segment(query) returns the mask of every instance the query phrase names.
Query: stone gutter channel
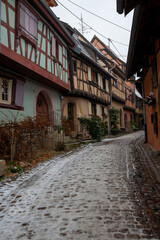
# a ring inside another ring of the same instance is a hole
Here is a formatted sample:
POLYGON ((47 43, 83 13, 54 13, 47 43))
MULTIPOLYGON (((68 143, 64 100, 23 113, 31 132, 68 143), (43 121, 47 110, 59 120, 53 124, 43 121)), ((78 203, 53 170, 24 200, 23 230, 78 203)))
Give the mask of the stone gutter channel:
POLYGON ((142 136, 136 140, 132 140, 129 145, 130 147, 130 151, 134 157, 129 159, 130 163, 131 163, 129 167, 129 180, 132 185, 133 188, 142 208, 143 212, 148 220, 150 227, 153 231, 158 239, 160 239, 160 176, 158 175, 158 171, 156 165, 152 162, 153 153, 151 154, 144 149, 143 145, 144 141, 144 137, 142 136))

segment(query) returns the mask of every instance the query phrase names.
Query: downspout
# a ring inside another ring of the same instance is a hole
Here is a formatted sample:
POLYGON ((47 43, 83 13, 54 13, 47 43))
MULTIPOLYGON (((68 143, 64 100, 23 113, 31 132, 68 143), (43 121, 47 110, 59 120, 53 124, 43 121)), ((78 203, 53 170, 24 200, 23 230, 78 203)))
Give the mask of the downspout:
POLYGON ((117 0, 117 12, 120 14, 122 14, 124 9, 124 0, 117 0))
MULTIPOLYGON (((147 143, 148 142, 147 137, 147 131, 146 118, 145 104, 143 100, 143 112, 144 124, 145 138, 145 143, 147 143)), ((142 88, 142 96, 144 100, 144 78, 141 84, 142 88)))
MULTIPOLYGON (((112 85, 110 82, 110 107, 112 107, 112 85)), ((109 135, 111 135, 111 121, 110 114, 108 111, 109 115, 109 135)), ((111 72, 116 66, 116 63, 114 62, 113 61, 114 65, 114 66, 108 70, 110 74, 111 75, 112 75, 111 72)))

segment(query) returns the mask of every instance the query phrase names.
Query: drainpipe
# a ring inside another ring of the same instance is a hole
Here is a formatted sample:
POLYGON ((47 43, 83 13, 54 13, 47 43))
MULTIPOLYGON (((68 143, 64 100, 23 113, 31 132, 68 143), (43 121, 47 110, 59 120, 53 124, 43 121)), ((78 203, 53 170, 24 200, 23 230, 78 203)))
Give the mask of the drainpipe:
MULTIPOLYGON (((148 140, 147 139, 147 132, 146 119, 145 105, 144 101, 143 102, 143 112, 144 124, 145 138, 145 142, 146 144, 148 140)), ((142 88, 142 96, 144 100, 144 80, 144 78, 141 84, 142 88)))
MULTIPOLYGON (((112 84, 110 84, 110 108, 112 105, 112 84)), ((108 116, 109 116, 109 135, 111 135, 111 125, 110 112, 108 116)), ((111 75, 112 75, 111 72, 116 66, 116 64, 114 61, 114 66, 108 70, 110 74, 111 75)))

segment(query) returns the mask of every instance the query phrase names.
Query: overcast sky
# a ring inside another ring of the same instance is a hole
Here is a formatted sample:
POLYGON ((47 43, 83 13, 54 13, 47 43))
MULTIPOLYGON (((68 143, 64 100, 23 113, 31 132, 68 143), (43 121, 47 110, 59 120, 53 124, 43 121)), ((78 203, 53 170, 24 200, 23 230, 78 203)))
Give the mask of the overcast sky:
MULTIPOLYGON (((131 33, 127 31, 113 25, 90 14, 76 6, 68 0, 57 0, 60 2, 57 7, 52 8, 57 17, 71 25, 74 29, 74 27, 81 31, 81 22, 60 4, 61 3, 78 17, 81 18, 82 13, 83 21, 85 22, 93 28, 99 32, 107 38, 129 45, 130 34, 131 33)), ((106 19, 127 29, 131 31, 132 19, 133 13, 132 12, 125 17, 123 13, 123 15, 119 15, 116 11, 116 0, 70 0, 86 9, 106 19)), ((104 38, 97 33, 92 30, 87 28, 84 35, 90 42, 95 33, 107 46, 108 44, 108 40, 104 38)), ((127 58, 128 47, 119 44, 115 42, 113 42, 116 47, 126 60, 127 58)), ((112 44, 110 44, 111 49, 123 60, 112 44)))

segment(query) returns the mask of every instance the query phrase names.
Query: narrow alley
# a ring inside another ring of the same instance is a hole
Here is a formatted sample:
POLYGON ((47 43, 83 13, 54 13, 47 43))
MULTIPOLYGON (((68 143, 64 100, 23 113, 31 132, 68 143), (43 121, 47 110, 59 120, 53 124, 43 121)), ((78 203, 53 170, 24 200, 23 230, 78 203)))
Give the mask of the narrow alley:
POLYGON ((41 164, 30 172, 21 176, 14 182, 2 184, 0 191, 0 240, 14 240, 18 239, 23 240, 31 239, 36 240, 85 240, 89 239, 96 240, 127 239, 159 239, 157 221, 156 216, 151 216, 151 209, 145 203, 145 199, 141 198, 146 195, 149 200, 149 194, 152 194, 152 206, 159 199, 158 192, 156 192, 156 186, 153 177, 148 186, 146 180, 141 192, 139 184, 143 184, 144 178, 148 179, 147 170, 143 169, 143 162, 137 162, 141 155, 137 151, 144 136, 142 131, 111 139, 107 139, 100 143, 91 144, 65 156, 56 158, 41 164), (151 192, 153 183, 154 187, 154 194, 151 192))

